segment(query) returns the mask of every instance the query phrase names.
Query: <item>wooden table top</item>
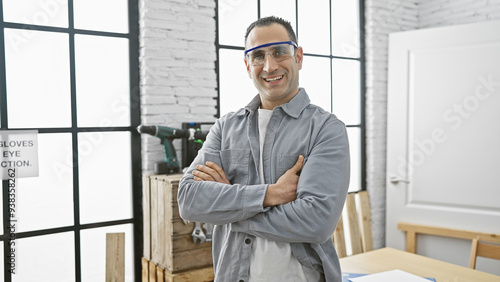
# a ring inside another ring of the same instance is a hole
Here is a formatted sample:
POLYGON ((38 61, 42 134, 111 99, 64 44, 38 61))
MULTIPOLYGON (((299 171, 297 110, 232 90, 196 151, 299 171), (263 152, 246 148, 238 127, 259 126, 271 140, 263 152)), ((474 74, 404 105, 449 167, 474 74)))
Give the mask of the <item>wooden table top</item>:
POLYGON ((500 276, 495 275, 438 260, 423 256, 391 248, 383 248, 376 250, 339 259, 340 261, 342 272, 369 274, 398 269, 423 277, 435 278, 437 282, 500 282, 500 276))

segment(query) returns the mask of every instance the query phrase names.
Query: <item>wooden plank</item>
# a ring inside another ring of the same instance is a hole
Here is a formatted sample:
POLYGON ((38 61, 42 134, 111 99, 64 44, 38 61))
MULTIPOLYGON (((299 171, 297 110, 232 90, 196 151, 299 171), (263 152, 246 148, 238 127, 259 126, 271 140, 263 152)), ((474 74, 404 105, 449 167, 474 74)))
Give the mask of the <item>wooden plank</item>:
POLYGON ((161 266, 170 271, 183 271, 190 268, 197 268, 212 265, 212 242, 205 242, 202 244, 197 243, 195 244, 191 235, 187 234, 188 235, 172 236, 167 236, 168 243, 166 246, 166 252, 168 252, 164 262, 161 266))
POLYGON ((143 235, 143 257, 150 261, 151 257, 151 213, 150 198, 151 200, 150 191, 150 179, 149 175, 143 177, 143 235))
POLYGON ((158 227, 159 229, 158 220, 158 182, 154 176, 152 176, 150 185, 151 189, 150 188, 151 194, 151 230, 151 257, 150 261, 154 263, 159 263, 159 254, 158 227))
POLYGON ((180 216, 178 204, 176 201, 175 203, 171 203, 172 205, 172 219, 179 219, 183 220, 182 219, 180 216))
POLYGON ((157 180, 157 197, 158 201, 157 206, 157 245, 155 250, 158 254, 157 260, 154 262, 158 265, 164 268, 165 267, 167 258, 165 258, 171 254, 167 249, 167 245, 169 245, 167 241, 170 238, 167 238, 165 230, 170 224, 169 218, 165 218, 165 214, 171 209, 170 203, 165 201, 166 194, 168 194, 167 190, 169 185, 163 181, 157 180))
POLYGON ((169 198, 169 202, 176 203, 177 203, 178 186, 183 174, 176 174, 172 175, 165 175, 157 176, 157 180, 160 181, 165 182, 170 188, 171 194, 169 198))
POLYGON ((175 253, 188 250, 202 248, 211 248, 212 244, 212 242, 204 242, 203 244, 199 244, 199 240, 196 244, 193 241, 193 237, 189 234, 185 235, 175 236, 172 236, 171 242, 172 240, 171 249, 173 253, 175 253))
POLYGON ((186 225, 183 220, 179 218, 180 219, 173 219, 172 222, 171 235, 182 235, 191 234, 193 230, 195 225, 194 222, 190 222, 190 223, 186 225))
POLYGON ((156 278, 158 282, 163 282, 164 280, 164 269, 160 268, 162 267, 157 266, 156 269, 156 278))
POLYGON ((206 248, 195 249, 174 253, 172 255, 171 260, 167 262, 166 270, 167 270, 173 273, 180 272, 184 271, 188 269, 194 269, 206 267, 213 265, 212 256, 212 249, 209 247, 206 248))
POLYGON ((349 226, 349 230, 353 255, 356 254, 362 253, 362 247, 359 226, 358 219, 358 215, 355 202, 355 195, 356 194, 352 193, 347 195, 346 206, 348 216, 349 226))
POLYGON ((343 223, 342 215, 341 215, 333 235, 333 239, 337 254, 340 258, 345 257, 347 256, 345 238, 343 223))
MULTIPOLYGON (((166 181, 168 182, 164 182, 165 196, 164 202, 167 207, 164 211, 164 216, 167 223, 164 227, 165 240, 166 244, 164 246, 164 256, 161 265, 166 270, 168 266, 172 264, 173 244, 172 240, 173 218, 173 209, 171 196, 172 194, 172 186, 171 182, 166 181)), ((165 181, 165 178, 162 179, 165 181)))
MULTIPOLYGON (((150 260, 149 265, 149 282, 157 282, 157 281, 156 276, 156 265, 152 262, 150 260)), ((158 281, 158 282, 162 282, 163 281, 158 281)))
POLYGON ((500 234, 488 233, 482 232, 478 232, 448 228, 416 224, 401 222, 398 225, 398 229, 404 231, 412 231, 418 234, 423 234, 439 236, 450 237, 464 239, 468 239, 472 240, 479 237, 479 241, 483 241, 496 243, 500 243, 500 234))
POLYGON ((108 282, 124 282, 125 280, 125 233, 106 233, 106 280, 108 282))
POLYGON ((478 242, 477 249, 477 256, 493 259, 500 260, 500 245, 495 245, 488 243, 478 242))
POLYGON ((180 173, 176 174, 162 175, 160 176, 162 181, 168 181, 173 184, 178 184, 180 181, 183 175, 182 173, 180 173))
POLYGON ((363 252, 365 252, 373 250, 373 241, 371 223, 371 215, 369 199, 367 191, 361 191, 357 193, 359 200, 360 220, 361 236, 362 242, 363 252))
POLYGON ((172 184, 172 185, 171 202, 173 203, 177 203, 178 189, 178 184, 172 184))
POLYGON ((479 239, 475 238, 472 240, 472 244, 470 258, 470 262, 469 267, 473 269, 477 268, 476 267, 477 253, 478 244, 478 240, 479 239))
POLYGON ((167 271, 165 271, 165 282, 209 282, 214 281, 215 277, 214 276, 214 271, 212 266, 204 268, 188 271, 177 273, 170 273, 167 271))
POLYGON ((406 234, 406 251, 412 253, 416 253, 417 243, 416 237, 416 233, 413 231, 407 231, 406 234))
POLYGON ((143 257, 142 257, 141 261, 142 267, 142 282, 149 282, 149 260, 143 257))

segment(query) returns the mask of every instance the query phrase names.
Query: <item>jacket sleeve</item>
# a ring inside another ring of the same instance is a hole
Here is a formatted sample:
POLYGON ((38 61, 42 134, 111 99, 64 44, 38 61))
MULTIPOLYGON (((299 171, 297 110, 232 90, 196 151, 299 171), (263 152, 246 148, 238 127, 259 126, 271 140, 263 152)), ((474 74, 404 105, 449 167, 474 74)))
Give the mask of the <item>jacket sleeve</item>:
POLYGON ((320 244, 328 240, 332 235, 341 214, 345 201, 349 184, 350 174, 350 168, 349 145, 345 125, 336 118, 326 122, 317 137, 313 147, 306 159, 301 172, 297 188, 297 199, 289 203, 273 207, 265 213, 260 213, 250 218, 231 225, 232 230, 266 238, 270 240, 292 243, 303 242, 320 244))
POLYGON ((178 198, 178 202, 180 215, 183 219, 197 222, 201 222, 217 224, 224 224, 231 223, 246 219, 253 216, 258 213, 267 210, 263 208, 263 202, 268 185, 248 185, 234 184, 230 185, 226 184, 208 181, 195 181, 192 173, 197 164, 204 164, 208 161, 212 161, 222 167, 220 153, 221 147, 222 121, 218 119, 211 129, 202 148, 193 162, 179 183, 178 198))

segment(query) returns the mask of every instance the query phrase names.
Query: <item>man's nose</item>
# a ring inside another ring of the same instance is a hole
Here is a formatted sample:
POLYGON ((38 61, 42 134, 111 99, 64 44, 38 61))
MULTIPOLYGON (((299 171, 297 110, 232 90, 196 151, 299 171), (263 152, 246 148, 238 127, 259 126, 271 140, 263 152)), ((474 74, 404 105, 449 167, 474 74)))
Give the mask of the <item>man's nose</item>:
POLYGON ((264 66, 263 70, 267 72, 271 72, 277 69, 278 68, 278 64, 270 52, 265 54, 264 62, 264 66))

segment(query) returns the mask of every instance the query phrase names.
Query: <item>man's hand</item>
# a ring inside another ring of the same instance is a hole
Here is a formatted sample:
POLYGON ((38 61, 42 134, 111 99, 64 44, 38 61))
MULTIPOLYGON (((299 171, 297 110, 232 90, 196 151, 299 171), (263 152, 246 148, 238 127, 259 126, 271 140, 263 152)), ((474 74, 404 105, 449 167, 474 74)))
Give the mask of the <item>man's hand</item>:
POLYGON ((197 165, 195 170, 192 172, 194 176, 194 180, 197 181, 210 181, 228 184, 231 184, 227 178, 224 172, 221 167, 219 167, 216 163, 208 161, 205 165, 197 165))
POLYGON ((268 186, 263 204, 264 207, 279 205, 287 203, 296 200, 296 194, 299 177, 298 173, 301 171, 304 161, 304 157, 300 155, 295 165, 284 173, 278 180, 276 184, 272 184, 268 186))

